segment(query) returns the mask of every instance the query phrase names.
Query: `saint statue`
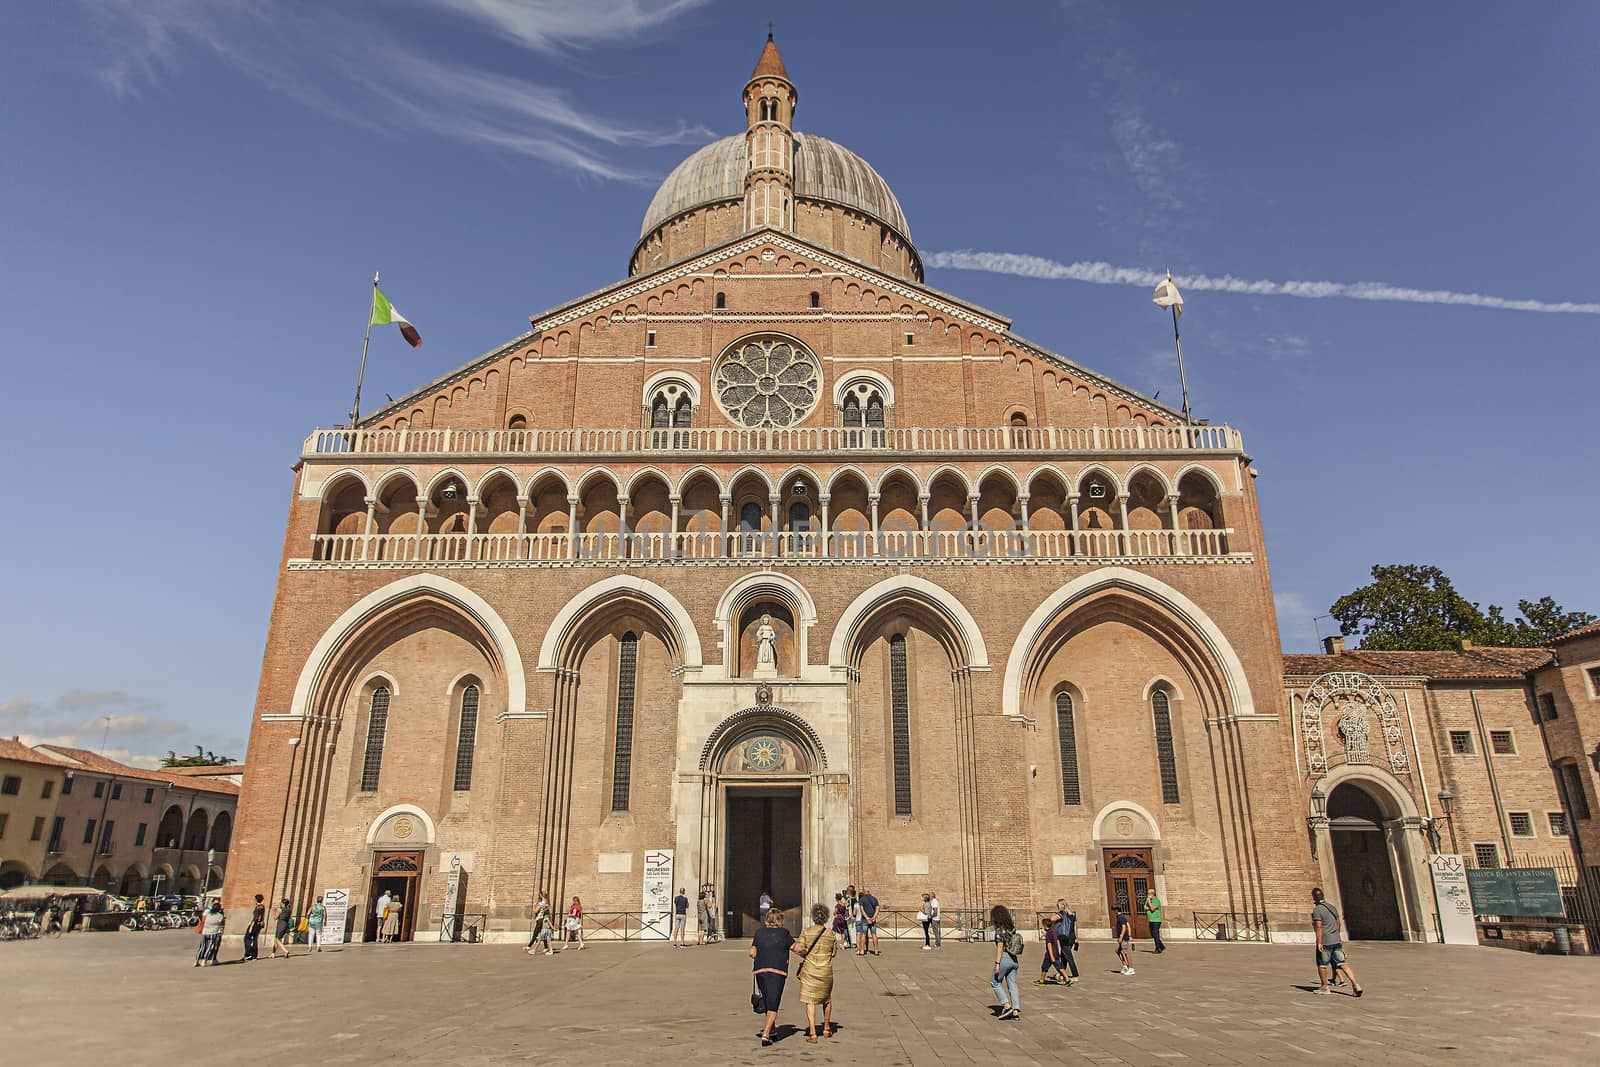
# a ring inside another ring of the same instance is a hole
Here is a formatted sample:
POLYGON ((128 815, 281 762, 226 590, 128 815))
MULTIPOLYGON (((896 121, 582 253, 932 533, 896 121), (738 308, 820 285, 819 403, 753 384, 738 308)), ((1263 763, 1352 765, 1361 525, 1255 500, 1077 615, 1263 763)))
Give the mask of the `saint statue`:
POLYGON ((757 649, 756 662, 757 668, 776 668, 775 651, 776 632, 772 624, 771 616, 767 614, 762 616, 761 623, 756 632, 757 649))

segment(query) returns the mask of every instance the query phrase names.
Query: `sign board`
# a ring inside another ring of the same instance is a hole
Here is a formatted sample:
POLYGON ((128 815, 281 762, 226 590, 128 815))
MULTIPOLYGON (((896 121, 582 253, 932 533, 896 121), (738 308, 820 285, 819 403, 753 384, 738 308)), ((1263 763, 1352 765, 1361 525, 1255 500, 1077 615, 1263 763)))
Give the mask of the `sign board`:
POLYGON ((1475 914, 1481 916, 1565 918, 1566 914, 1559 885, 1554 870, 1549 868, 1503 869, 1467 870, 1475 914))
POLYGON ((1428 859, 1438 911, 1442 943, 1474 945, 1478 943, 1474 918, 1472 898, 1467 876, 1467 868, 1464 858, 1457 854, 1434 854, 1428 859))
POLYGON ((641 933, 641 939, 661 940, 670 937, 671 910, 675 888, 672 883, 674 864, 674 853, 672 849, 648 850, 644 855, 641 918, 646 927, 641 933))
POLYGON ((323 897, 325 912, 325 921, 321 940, 322 946, 336 946, 346 943, 350 890, 345 888, 324 890, 323 897))
POLYGON ((459 941, 461 937, 460 920, 465 901, 465 884, 467 872, 459 853, 452 853, 450 857, 450 863, 446 876, 446 892, 442 910, 439 940, 444 941, 459 941))

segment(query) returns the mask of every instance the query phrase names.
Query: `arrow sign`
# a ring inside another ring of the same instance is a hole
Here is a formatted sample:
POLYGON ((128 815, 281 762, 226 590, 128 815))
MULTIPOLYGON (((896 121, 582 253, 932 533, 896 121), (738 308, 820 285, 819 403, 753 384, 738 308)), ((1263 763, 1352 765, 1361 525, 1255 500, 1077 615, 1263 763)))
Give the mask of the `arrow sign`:
POLYGON ((646 854, 645 858, 648 865, 652 867, 659 867, 671 862, 673 858, 672 854, 655 851, 646 854))

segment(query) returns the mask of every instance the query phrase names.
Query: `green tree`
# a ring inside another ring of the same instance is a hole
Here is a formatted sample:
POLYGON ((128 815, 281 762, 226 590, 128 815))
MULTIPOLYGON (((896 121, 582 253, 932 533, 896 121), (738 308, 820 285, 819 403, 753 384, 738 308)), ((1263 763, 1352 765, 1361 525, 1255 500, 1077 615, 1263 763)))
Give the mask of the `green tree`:
POLYGON ((1371 582, 1338 599, 1330 609, 1345 634, 1358 639, 1361 647, 1377 650, 1440 650, 1460 648, 1464 640, 1487 646, 1540 647, 1566 632, 1595 620, 1587 612, 1567 612, 1549 596, 1517 602, 1521 618, 1506 620, 1502 607, 1493 604, 1485 611, 1459 593, 1442 570, 1432 565, 1399 564, 1373 566, 1371 582))
POLYGON ((195 755, 179 756, 172 750, 161 760, 162 766, 167 768, 178 767, 214 766, 228 765, 235 762, 232 757, 220 756, 209 750, 205 749, 199 745, 195 745, 195 755))

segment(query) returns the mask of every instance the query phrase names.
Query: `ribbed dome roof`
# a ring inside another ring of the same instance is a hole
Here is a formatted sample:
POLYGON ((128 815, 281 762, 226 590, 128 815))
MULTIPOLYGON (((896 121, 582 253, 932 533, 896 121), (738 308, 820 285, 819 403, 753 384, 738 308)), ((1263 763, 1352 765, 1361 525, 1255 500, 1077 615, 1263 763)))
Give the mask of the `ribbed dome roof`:
MULTIPOLYGON (((795 191, 796 198, 827 201, 872 215, 898 231, 909 243, 911 231, 896 197, 882 177, 865 160, 842 146, 819 136, 796 132, 795 191)), ((667 176, 650 203, 641 228, 641 239, 670 219, 690 209, 724 201, 743 199, 747 169, 745 135, 740 134, 720 139, 696 151, 667 176)))

